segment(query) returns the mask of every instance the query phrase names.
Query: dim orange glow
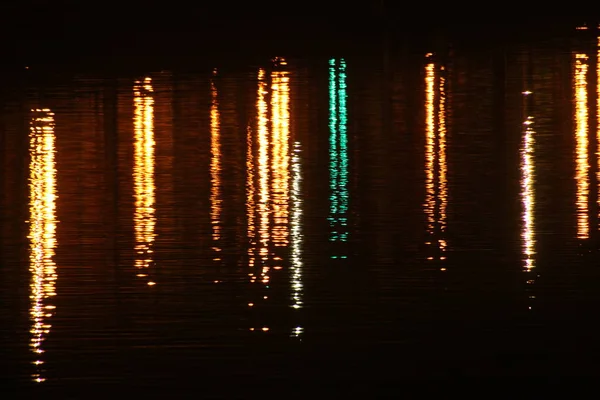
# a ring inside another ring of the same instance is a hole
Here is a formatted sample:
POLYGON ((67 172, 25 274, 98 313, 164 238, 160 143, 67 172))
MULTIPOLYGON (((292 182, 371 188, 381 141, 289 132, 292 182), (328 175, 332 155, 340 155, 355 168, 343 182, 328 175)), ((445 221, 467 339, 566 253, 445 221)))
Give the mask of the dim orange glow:
POLYGON ((221 171, 220 126, 220 118, 217 88, 213 79, 211 82, 211 109, 210 113, 211 137, 211 195, 210 199, 211 207, 211 219, 212 229, 213 249, 215 252, 214 260, 218 262, 221 258, 220 254, 221 250, 218 244, 221 237, 221 223, 220 218, 222 205, 221 192, 221 171))
POLYGON ((596 153, 597 161, 597 171, 596 175, 598 188, 597 189, 598 220, 599 225, 600 223, 600 36, 597 39, 596 71, 596 96, 596 109, 597 133, 596 131, 597 147, 596 153))

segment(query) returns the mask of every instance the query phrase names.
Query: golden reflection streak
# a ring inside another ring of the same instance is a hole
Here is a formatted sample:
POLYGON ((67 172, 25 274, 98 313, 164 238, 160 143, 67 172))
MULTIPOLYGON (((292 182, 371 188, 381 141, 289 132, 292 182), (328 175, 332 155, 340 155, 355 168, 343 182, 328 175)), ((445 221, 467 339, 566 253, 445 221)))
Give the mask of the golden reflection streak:
POLYGON ((53 259, 57 245, 56 234, 57 221, 56 216, 56 179, 54 113, 49 109, 33 109, 30 127, 30 144, 29 187, 30 191, 29 214, 29 234, 30 248, 29 255, 30 263, 29 270, 31 275, 30 288, 30 307, 31 333, 30 348, 35 356, 33 364, 37 367, 31 378, 36 382, 44 382, 43 367, 44 362, 40 356, 44 352, 42 344, 49 333, 51 326, 48 321, 55 313, 55 305, 50 304, 49 298, 56 296, 56 286, 57 274, 56 265, 53 259))
POLYGON ((269 144, 268 119, 267 115, 268 111, 268 105, 266 101, 267 89, 265 70, 261 68, 258 74, 258 97, 257 101, 258 117, 258 187, 259 238, 259 252, 262 262, 261 280, 264 284, 269 282, 269 266, 263 262, 268 259, 270 236, 270 220, 269 204, 270 200, 269 189, 269 144))
MULTIPOLYGON (((427 218, 427 229, 429 234, 433 236, 435 224, 435 197, 434 174, 435 152, 435 67, 434 63, 428 63, 425 68, 425 109, 426 113, 425 150, 426 166, 425 164, 426 179, 425 186, 426 190, 425 211, 427 218)), ((428 240, 427 244, 431 244, 428 240)))
MULTIPOLYGON (((425 196, 424 209, 427 220, 427 238, 426 245, 430 246, 434 245, 433 240, 437 233, 435 244, 436 250, 440 254, 436 257, 431 255, 426 258, 430 260, 446 260, 444 253, 447 249, 447 242, 444 236, 446 230, 447 218, 448 189, 447 184, 447 150, 446 101, 446 79, 441 72, 438 77, 435 63, 428 63, 425 67, 425 172, 426 176, 425 185, 425 196), (436 126, 436 106, 437 108, 437 129, 436 126), (436 91, 439 93, 436 100, 436 91)), ((440 71, 444 71, 444 67, 440 67, 440 71)))
POLYGON ((134 215, 135 248, 136 254, 135 267, 140 270, 137 275, 138 277, 147 278, 147 284, 151 286, 157 284, 149 276, 148 269, 153 261, 153 245, 155 238, 155 183, 154 179, 155 157, 154 118, 154 103, 152 82, 150 77, 146 77, 143 81, 137 81, 134 86, 134 164, 133 171, 135 208, 134 215))
MULTIPOLYGON (((447 185, 447 171, 446 148, 446 80, 444 76, 440 74, 439 83, 439 101, 438 124, 438 138, 439 142, 438 157, 438 164, 439 168, 438 179, 439 191, 438 195, 440 203, 439 208, 439 217, 440 233, 445 234, 447 222, 447 204, 448 200, 447 185)), ((443 237, 438 239, 439 248, 442 253, 445 252, 447 245, 446 239, 443 237)), ((444 260, 445 256, 441 255, 439 259, 444 260)))
POLYGON ((211 104, 210 115, 211 137, 211 195, 210 199, 211 205, 211 219, 212 229, 213 249, 216 253, 213 260, 217 261, 221 260, 220 255, 221 249, 218 244, 221 237, 220 219, 222 203, 221 194, 221 159, 220 126, 220 118, 218 98, 218 92, 214 80, 211 80, 211 104))
POLYGON ((271 87, 272 133, 272 150, 271 167, 272 179, 271 183, 273 228, 272 233, 272 242, 274 246, 286 246, 289 242, 288 220, 289 216, 289 137, 290 133, 289 118, 289 77, 287 71, 272 71, 271 77, 272 83, 271 87))
POLYGON ((588 56, 584 54, 575 54, 575 77, 574 81, 575 101, 575 115, 576 157, 576 172, 577 192, 576 196, 577 216, 577 238, 586 240, 589 236, 589 227, 588 204, 589 189, 588 172, 589 167, 588 154, 588 147, 589 143, 588 132, 588 96, 587 85, 588 63, 588 56))
POLYGON ((248 126, 246 142, 247 147, 246 154, 247 158, 246 163, 246 170, 247 178, 246 187, 247 195, 246 199, 247 215, 247 236, 249 241, 248 254, 248 259, 249 267, 252 268, 250 273, 251 281, 255 282, 256 276, 254 269, 256 262, 254 253, 256 245, 256 227, 255 214, 256 210, 255 195, 256 191, 254 181, 255 177, 254 172, 255 167, 253 145, 253 138, 252 129, 248 126))

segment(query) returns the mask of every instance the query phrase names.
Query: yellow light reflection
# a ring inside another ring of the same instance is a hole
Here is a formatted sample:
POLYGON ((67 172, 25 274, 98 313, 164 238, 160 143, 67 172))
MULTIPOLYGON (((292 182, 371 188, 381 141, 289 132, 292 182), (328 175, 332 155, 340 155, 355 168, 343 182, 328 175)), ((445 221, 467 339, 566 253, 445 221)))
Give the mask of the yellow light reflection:
POLYGON ((42 356, 44 352, 43 343, 51 328, 49 320, 55 313, 55 305, 51 304, 51 298, 56 296, 57 269, 54 261, 55 249, 57 245, 56 236, 57 221, 56 216, 56 179, 54 113, 48 109, 33 109, 30 125, 30 141, 29 152, 30 156, 29 173, 29 232, 30 288, 30 310, 31 332, 30 348, 35 357, 33 362, 36 371, 31 375, 34 382, 45 382, 42 356))
MULTIPOLYGON (((535 143, 534 117, 529 114, 528 102, 529 104, 533 92, 527 90, 523 92, 524 116, 522 131, 522 138, 520 152, 520 166, 521 174, 520 183, 521 189, 520 194, 522 207, 521 224, 521 234, 523 269, 526 274, 526 283, 532 286, 535 282, 535 275, 534 271, 535 265, 536 244, 535 233, 535 143)), ((530 299, 536 298, 534 295, 529 295, 530 299)), ((532 308, 530 304, 529 309, 532 308)))
POLYGON ((221 236, 221 223, 220 219, 222 206, 221 191, 221 160, 220 127, 220 118, 217 88, 213 79, 211 82, 211 98, 212 98, 210 115, 211 133, 211 195, 210 199, 211 207, 211 219, 212 229, 213 249, 215 252, 214 260, 217 261, 221 259, 220 254, 221 250, 219 243, 221 236))
POLYGON ((270 213, 269 206, 270 202, 269 183, 269 152, 268 111, 268 104, 266 100, 266 95, 268 94, 266 78, 264 69, 260 69, 258 76, 258 97, 257 101, 258 117, 258 196, 259 234, 259 253, 262 263, 261 279, 263 283, 268 283, 269 279, 269 266, 264 262, 268 259, 270 238, 270 213))
POLYGON ((251 271, 249 275, 253 283, 256 279, 256 275, 254 269, 256 262, 254 255, 254 252, 257 244, 256 239, 257 230, 255 214, 256 212, 256 203, 255 198, 256 194, 255 183, 255 164, 254 157, 253 134, 252 128, 248 127, 246 141, 246 154, 247 158, 246 163, 246 185, 247 229, 247 236, 249 241, 248 252, 248 261, 251 271))
POLYGON ((426 113, 425 130, 425 151, 426 167, 425 165, 426 180, 425 184, 426 192, 425 210, 427 218, 427 228, 429 233, 433 233, 435 225, 435 183, 434 181, 435 145, 436 134, 435 129, 435 63, 427 63, 425 71, 425 107, 426 113))
POLYGON ((577 185, 576 201, 577 213, 577 238, 586 240, 589 236, 589 222, 588 207, 589 185, 588 171, 589 167, 588 154, 588 147, 589 143, 588 132, 588 92, 587 88, 588 62, 588 56, 584 54, 575 54, 574 84, 575 106, 575 128, 576 150, 576 173, 575 177, 577 185))
MULTIPOLYGON (((443 73, 438 74, 436 63, 428 63, 425 68, 425 195, 424 210, 426 217, 428 239, 425 245, 432 246, 435 250, 438 256, 428 255, 429 260, 446 260, 447 243, 445 236, 447 221, 448 188, 447 181, 447 131, 446 116, 447 112, 446 97, 446 79, 443 73)), ((445 67, 439 67, 443 71, 445 67)), ((445 271, 445 267, 440 270, 445 271)))
MULTIPOLYGON (((272 131, 271 141, 272 145, 271 172, 272 216, 273 220, 272 235, 272 242, 274 246, 286 246, 289 242, 288 220, 289 216, 289 137, 290 133, 289 118, 289 77, 287 71, 276 71, 271 72, 271 99, 272 131)), ((278 62, 285 62, 279 58, 278 62)))
MULTIPOLYGON (((444 233, 445 234, 447 222, 447 204, 448 200, 447 185, 447 171, 446 148, 446 87, 446 80, 444 76, 440 76, 439 83, 439 100, 438 123, 438 143, 439 147, 437 156, 438 164, 438 180, 439 190, 438 194, 439 204, 439 220, 438 220, 441 236, 438 240, 438 247, 443 254, 446 250, 447 244, 444 233)), ((440 259, 445 259, 445 255, 441 254, 440 259)))
POLYGON ((154 112, 154 105, 153 88, 151 78, 147 77, 143 80, 136 82, 134 86, 134 164, 133 171, 135 208, 134 213, 135 248, 136 254, 135 267, 140 270, 137 276, 145 279, 146 283, 150 286, 156 285, 150 276, 149 268, 153 262, 153 248, 155 237, 155 227, 156 223, 155 210, 155 179, 154 175, 155 165, 154 112))
MULTIPOLYGON (((266 290, 270 288, 272 271, 283 270, 285 260, 285 250, 291 245, 292 308, 300 308, 302 303, 302 285, 301 281, 302 265, 300 251, 301 243, 299 223, 301 212, 301 199, 293 196, 299 196, 299 158, 291 158, 290 149, 290 80, 289 71, 282 68, 287 65, 284 59, 276 57, 273 61, 273 71, 268 75, 264 68, 258 70, 257 106, 257 124, 255 133, 249 126, 247 131, 246 144, 246 178, 247 234, 249 241, 248 255, 250 268, 249 275, 251 283, 261 282, 266 290)), ((248 307, 257 308, 260 302, 270 298, 263 293, 254 300, 247 303, 248 307)), ((255 328, 266 332, 268 328, 255 328)))

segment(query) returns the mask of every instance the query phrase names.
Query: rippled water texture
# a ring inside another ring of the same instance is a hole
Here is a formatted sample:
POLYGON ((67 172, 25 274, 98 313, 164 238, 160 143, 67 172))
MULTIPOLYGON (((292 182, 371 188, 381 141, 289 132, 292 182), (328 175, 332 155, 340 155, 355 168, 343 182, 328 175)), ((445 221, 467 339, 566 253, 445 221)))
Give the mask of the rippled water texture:
POLYGON ((354 384, 375 390, 404 379, 499 375, 555 376, 598 373, 596 314, 599 299, 600 125, 600 40, 593 37, 469 51, 454 50, 417 54, 399 53, 358 57, 264 59, 260 64, 219 65, 195 72, 157 71, 114 77, 84 74, 54 82, 28 83, 20 94, 5 99, 1 117, 2 140, 0 276, 0 336, 6 388, 51 390, 134 386, 142 396, 155 390, 234 391, 252 397, 246 390, 280 387, 282 396, 354 384))

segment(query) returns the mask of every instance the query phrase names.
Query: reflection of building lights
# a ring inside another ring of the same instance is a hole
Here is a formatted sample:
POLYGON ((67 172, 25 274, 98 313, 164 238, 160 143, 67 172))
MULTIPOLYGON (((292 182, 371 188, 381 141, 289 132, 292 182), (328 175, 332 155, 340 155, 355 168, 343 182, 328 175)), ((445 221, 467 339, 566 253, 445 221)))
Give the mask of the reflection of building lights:
MULTIPOLYGON (((330 59, 329 64, 329 127, 330 133, 329 142, 330 164, 330 214, 329 218, 331 231, 330 240, 334 242, 348 242, 348 204, 349 200, 348 183, 348 165, 347 108, 346 63, 344 59, 330 59)), ((347 254, 334 254, 331 258, 347 258, 347 254)))
POLYGON ((296 309, 301 308, 303 303, 302 298, 303 287, 302 278, 303 263, 302 262, 302 233, 301 229, 302 223, 302 214, 301 179, 301 169, 299 153, 300 153, 300 143, 296 142, 294 146, 294 154, 292 158, 292 189, 291 193, 292 201, 291 234, 291 263, 292 307, 296 309))
MULTIPOLYGON (((446 215, 448 198, 447 189, 447 172, 446 149, 446 88, 445 77, 440 76, 439 83, 439 94, 438 131, 438 155, 437 159, 438 163, 438 200, 439 204, 438 209, 438 220, 441 238, 438 239, 438 247, 442 253, 446 251, 447 244, 444 238, 446 229, 447 219, 446 215)), ((440 259, 444 260, 445 256, 441 254, 440 259)))
MULTIPOLYGON (((270 289, 273 273, 284 269, 285 258, 278 248, 290 247, 291 257, 292 307, 299 308, 302 303, 302 271, 300 222, 301 212, 299 157, 294 153, 290 159, 290 71, 281 68, 287 64, 284 58, 273 58, 274 68, 269 78, 264 68, 259 69, 258 76, 256 134, 248 127, 246 141, 246 167, 247 171, 246 192, 247 235, 249 239, 248 262, 250 268, 249 277, 251 283, 262 283, 265 289, 270 289)), ((269 299, 265 294, 258 300, 248 303, 248 307, 259 308, 260 303, 269 299)), ((270 328, 264 327, 259 329, 265 332, 270 328)))
POLYGON ((589 235, 589 226, 588 205, 589 187, 588 172, 589 168, 588 153, 589 138, 588 137, 588 100, 587 81, 588 65, 588 56, 584 54, 575 54, 575 61, 574 79, 575 115, 576 162, 576 173, 575 177, 577 185, 576 203, 577 209, 577 237, 581 239, 586 239, 589 235))
POLYGON ((291 337, 292 336, 293 337, 299 338, 303 333, 305 329, 299 326, 294 328, 293 328, 291 337))
MULTIPOLYGON (((151 78, 147 77, 142 81, 137 81, 134 86, 134 164, 133 171, 135 208, 134 213, 134 226, 136 259, 135 264, 136 268, 143 271, 142 276, 149 280, 148 269, 153 261, 153 246, 155 238, 155 182, 154 178, 155 158, 154 117, 154 105, 153 88, 151 78)), ((148 280, 147 284, 151 286, 156 285, 154 281, 148 280)))
POLYGON ((430 63, 426 65, 425 85, 425 99, 426 117, 425 132, 426 184, 426 196, 425 207, 427 218, 427 227, 430 234, 434 232, 435 216, 435 200, 434 173, 435 151, 435 64, 430 63))
MULTIPOLYGON (((528 99, 524 97, 526 119, 523 121, 522 136, 522 141, 520 153, 521 163, 520 161, 521 177, 520 181, 521 187, 521 202, 522 206, 521 223, 521 232, 522 252, 524 263, 524 271, 532 274, 535 267, 535 246, 536 242, 535 237, 535 153, 535 131, 533 127, 534 123, 533 116, 528 115, 527 103, 528 99)), ((531 285, 535 283, 535 279, 528 275, 526 284, 531 285)), ((525 96, 529 96, 532 92, 528 92, 525 96)), ((530 299, 536 296, 530 295, 530 299)))
MULTIPOLYGON (((445 236, 447 221, 448 188, 447 181, 447 162, 446 155, 447 151, 446 104, 446 78, 442 75, 437 76, 435 63, 428 63, 425 67, 425 193, 424 211, 426 216, 428 239, 425 243, 430 246, 435 246, 440 255, 435 257, 430 255, 427 260, 446 260, 447 243, 445 236), (432 240, 437 234, 438 238, 433 242, 432 240)), ((446 70, 442 66, 440 70, 446 70)))
POLYGON ((30 347, 36 359, 32 362, 35 367, 35 371, 32 375, 32 380, 39 383, 44 382, 42 367, 44 363, 40 356, 45 352, 42 345, 51 328, 49 320, 54 314, 56 307, 48 302, 50 298, 56 296, 56 286, 57 274, 56 265, 54 261, 55 249, 57 245, 56 232, 57 221, 56 216, 56 178, 54 114, 50 109, 33 109, 30 127, 30 142, 29 187, 30 191, 29 212, 29 233, 28 238, 30 242, 29 255, 30 264, 29 269, 31 275, 30 286, 30 310, 31 332, 30 347))
MULTIPOLYGON (((268 207, 270 202, 269 193, 269 171, 268 167, 269 159, 269 135, 267 123, 268 119, 267 115, 268 111, 268 106, 266 100, 267 90, 267 84, 265 78, 265 72, 262 68, 259 72, 259 82, 257 106, 258 110, 258 187, 259 243, 259 253, 262 261, 267 260, 269 241, 269 211, 268 207)), ((265 277, 269 267, 264 267, 261 275, 265 277)))
POLYGON ((211 208, 211 221, 212 229, 213 249, 215 252, 214 260, 218 262, 221 258, 220 254, 221 249, 218 245, 221 238, 221 223, 220 219, 222 203, 221 194, 221 171, 220 126, 220 118, 218 98, 218 93, 216 87, 215 82, 211 80, 211 109, 210 113, 211 141, 211 162, 210 166, 211 174, 211 194, 210 198, 211 208))
MULTIPOLYGON (((288 246, 289 238, 288 226, 289 208, 289 138, 290 134, 289 117, 289 77, 287 71, 273 71, 271 78, 272 82, 271 89, 271 114, 272 118, 271 145, 271 184, 272 226, 271 239, 274 246, 288 246)), ((284 61, 278 58, 279 65, 283 65, 284 61)))

